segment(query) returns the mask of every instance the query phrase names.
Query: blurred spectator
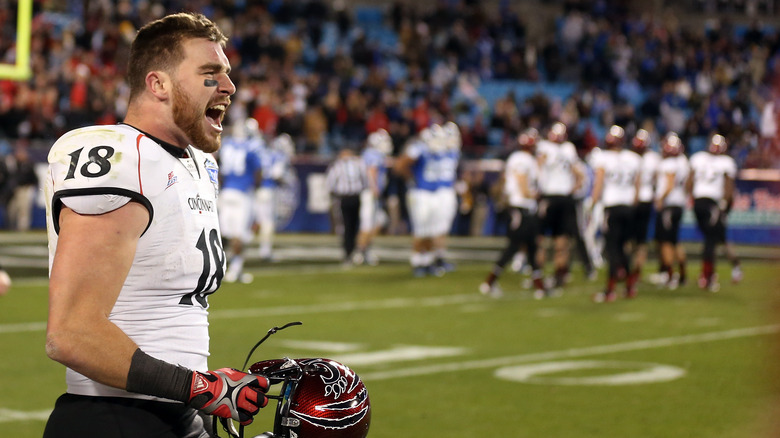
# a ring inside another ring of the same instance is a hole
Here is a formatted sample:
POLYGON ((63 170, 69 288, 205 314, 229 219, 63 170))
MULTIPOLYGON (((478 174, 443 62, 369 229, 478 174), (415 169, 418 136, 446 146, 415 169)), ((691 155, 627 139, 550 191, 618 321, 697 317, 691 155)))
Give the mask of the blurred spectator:
MULTIPOLYGON (((0 81, 0 137, 16 139, 55 138, 67 130, 94 123, 114 123, 123 117, 128 91, 123 79, 129 41, 138 26, 169 11, 197 7, 230 29, 229 54, 241 95, 234 98, 233 118, 255 117, 266 137, 288 131, 306 153, 327 154, 322 142, 336 147, 364 140, 367 132, 383 127, 395 135, 393 127, 410 126, 401 142, 436 120, 456 120, 464 129, 464 158, 480 158, 501 153, 488 143, 489 128, 513 132, 532 121, 543 126, 556 118, 572 126, 587 119, 599 133, 615 122, 627 127, 651 120, 661 131, 676 130, 684 138, 704 136, 716 130, 726 136, 741 166, 771 166, 778 148, 776 138, 758 131, 767 125, 767 102, 773 101, 772 91, 780 89, 780 61, 777 30, 762 24, 758 9, 736 2, 725 18, 741 12, 752 19, 740 27, 726 18, 695 27, 666 11, 657 16, 631 13, 622 1, 556 2, 542 6, 558 12, 555 21, 530 23, 521 13, 524 2, 501 2, 495 11, 476 1, 452 0, 424 8, 404 2, 389 2, 381 21, 360 22, 343 1, 293 0, 267 2, 233 2, 199 1, 196 6, 179 0, 160 3, 124 1, 116 2, 70 2, 56 10, 49 3, 36 3, 31 38, 33 79, 23 82, 0 81), (496 79, 544 84, 565 82, 575 86, 574 93, 563 97, 539 92, 524 98, 510 91, 502 96, 479 96, 480 83, 496 79), (760 139, 755 145, 740 147, 741 139, 758 135, 760 139)), ((0 59, 11 63, 14 55, 13 38, 1 38, 0 59)), ((0 25, 5 35, 15 28, 13 14, 0 14, 0 25)), ((727 2, 712 2, 716 13, 727 2)))
POLYGON ((8 205, 8 216, 10 228, 19 231, 26 231, 30 229, 32 221, 32 210, 38 184, 38 180, 34 168, 34 163, 29 154, 26 146, 22 145, 18 145, 14 151, 14 159, 11 164, 9 185, 12 193, 8 205))

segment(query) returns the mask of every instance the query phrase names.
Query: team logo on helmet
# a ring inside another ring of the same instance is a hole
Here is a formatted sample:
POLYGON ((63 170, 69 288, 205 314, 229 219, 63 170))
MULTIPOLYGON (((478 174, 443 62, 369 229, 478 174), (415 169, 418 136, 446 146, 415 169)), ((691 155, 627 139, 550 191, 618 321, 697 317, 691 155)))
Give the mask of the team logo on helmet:
POLYGON ((312 378, 321 383, 321 389, 315 387, 320 385, 313 385, 312 394, 304 394, 309 387, 299 387, 300 394, 298 398, 313 398, 317 402, 310 404, 299 403, 298 407, 290 410, 290 414, 312 425, 326 429, 345 429, 355 425, 365 418, 369 411, 368 394, 360 379, 354 371, 337 362, 324 359, 305 359, 298 361, 304 371, 303 379, 312 378))

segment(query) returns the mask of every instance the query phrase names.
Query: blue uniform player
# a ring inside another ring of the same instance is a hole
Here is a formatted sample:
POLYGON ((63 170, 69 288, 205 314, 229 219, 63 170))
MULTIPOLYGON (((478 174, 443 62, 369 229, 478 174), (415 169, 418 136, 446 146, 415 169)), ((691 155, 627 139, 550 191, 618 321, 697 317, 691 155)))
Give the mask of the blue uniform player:
POLYGON ((219 198, 219 219, 223 237, 229 242, 227 271, 224 279, 229 282, 241 281, 252 282, 251 274, 243 274, 244 259, 243 254, 245 245, 251 240, 252 212, 253 194, 258 183, 261 170, 261 153, 264 143, 258 127, 258 121, 249 117, 244 123, 238 123, 233 127, 232 136, 225 138, 219 154, 221 186, 219 198))

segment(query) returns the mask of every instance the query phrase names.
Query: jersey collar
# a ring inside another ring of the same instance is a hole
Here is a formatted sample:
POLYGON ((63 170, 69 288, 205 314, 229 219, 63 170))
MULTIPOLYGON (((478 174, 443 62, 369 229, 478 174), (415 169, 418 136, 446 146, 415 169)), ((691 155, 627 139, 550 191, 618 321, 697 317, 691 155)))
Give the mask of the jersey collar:
POLYGON ((126 123, 122 122, 118 124, 129 126, 138 131, 142 133, 157 143, 165 150, 173 156, 180 159, 185 158, 190 158, 189 148, 183 149, 174 145, 164 141, 146 132, 141 130, 136 127, 126 123))

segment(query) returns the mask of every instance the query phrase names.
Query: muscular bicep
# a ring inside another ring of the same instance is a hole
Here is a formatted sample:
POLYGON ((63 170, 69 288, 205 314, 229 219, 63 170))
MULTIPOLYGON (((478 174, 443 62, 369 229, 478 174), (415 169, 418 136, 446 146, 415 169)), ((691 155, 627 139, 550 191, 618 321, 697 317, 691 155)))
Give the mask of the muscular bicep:
POLYGON ((67 208, 63 209, 59 219, 60 226, 57 247, 51 269, 49 291, 49 315, 47 329, 47 353, 53 359, 99 382, 123 388, 132 354, 137 346, 119 328, 108 320, 133 260, 137 243, 149 220, 148 209, 137 203, 131 202, 113 211, 98 215, 80 215, 67 208))
POLYGON ((54 293, 55 304, 61 303, 56 299, 61 295, 66 299, 65 306, 99 306, 105 312, 110 310, 114 303, 132 263, 137 242, 148 222, 149 214, 146 208, 137 203, 131 202, 116 210, 101 215, 80 215, 67 208, 63 210, 60 216, 60 229, 56 253, 52 267, 50 283, 54 293), (89 300, 80 299, 72 294, 77 294, 81 297, 89 296, 89 300))

